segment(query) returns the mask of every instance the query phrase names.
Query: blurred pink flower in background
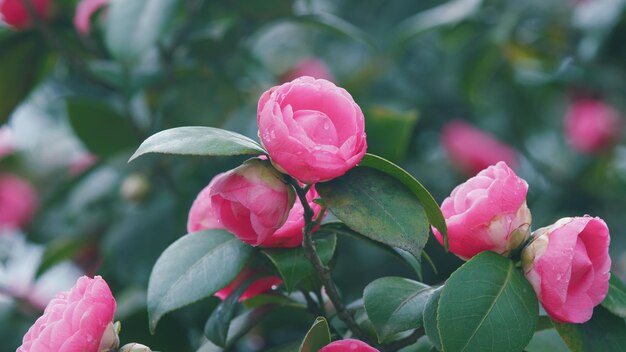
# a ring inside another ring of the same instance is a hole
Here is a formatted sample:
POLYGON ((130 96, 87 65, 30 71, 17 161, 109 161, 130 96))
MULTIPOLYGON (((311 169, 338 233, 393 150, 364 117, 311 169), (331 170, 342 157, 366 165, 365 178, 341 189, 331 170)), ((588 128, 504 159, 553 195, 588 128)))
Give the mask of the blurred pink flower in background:
POLYGON ((98 157, 90 153, 84 153, 72 159, 70 163, 68 168, 68 172, 70 176, 77 176, 79 175, 88 169, 98 161, 98 157))
POLYGON ((564 121, 565 134, 568 142, 574 150, 584 153, 593 153, 609 147, 618 139, 621 129, 620 113, 615 108, 600 100, 586 98, 576 100, 568 107, 564 121))
POLYGON ((116 307, 116 303, 106 282, 99 276, 92 278, 84 276, 78 279, 74 287, 69 291, 58 294, 47 306, 43 314, 28 331, 23 338, 23 342, 16 352, 49 352, 106 351, 117 346, 117 337, 114 331, 110 334, 113 324, 113 319, 116 307))
POLYGON ((0 127, 0 158, 1 158, 14 152, 14 138, 12 130, 8 126, 4 126, 0 127))
POLYGON ((335 79, 333 75, 330 71, 326 64, 321 60, 317 58, 313 57, 308 57, 303 59, 295 65, 292 69, 288 71, 280 77, 280 82, 283 83, 293 81, 293 80, 302 76, 309 76, 318 79, 325 79, 329 81, 334 81, 335 79))
MULTIPOLYGON (((18 30, 25 29, 31 26, 32 22, 28 11, 24 4, 23 0, 0 0, 0 20, 4 22, 11 27, 18 30)), ((44 20, 48 18, 50 11, 51 0, 31 0, 33 6, 38 16, 44 20)))
POLYGON ((8 227, 9 228, 23 228, 29 221, 34 214, 37 206, 38 198, 35 191, 27 181, 15 175, 5 173, 0 175, 0 228, 8 227))
POLYGON ((109 3, 109 0, 83 0, 77 5, 74 20, 74 25, 77 31, 82 35, 89 35, 91 28, 91 18, 94 13, 101 8, 105 6, 109 3))
POLYGON ((518 162, 516 151, 491 135, 461 120, 454 120, 443 127, 442 134, 442 143, 446 152, 456 167, 469 176, 474 175, 480 171, 500 161, 504 161, 513 169, 517 168, 518 162))

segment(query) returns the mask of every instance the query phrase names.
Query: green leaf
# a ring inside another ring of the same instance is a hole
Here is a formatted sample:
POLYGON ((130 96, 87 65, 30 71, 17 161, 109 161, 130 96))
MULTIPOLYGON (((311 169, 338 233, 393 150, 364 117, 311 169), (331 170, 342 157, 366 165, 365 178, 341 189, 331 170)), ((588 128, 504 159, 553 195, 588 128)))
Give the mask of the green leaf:
MULTIPOLYGON (((231 346, 244 335, 257 325, 262 319, 266 317, 273 307, 270 305, 266 305, 249 310, 238 316, 230 322, 230 326, 228 330, 228 336, 225 343, 225 346, 231 346)), ((195 352, 207 352, 211 351, 222 352, 224 349, 215 344, 211 341, 207 341, 201 348, 195 352)))
POLYGON ((383 342, 395 334, 412 329, 418 328, 422 326, 424 308, 433 290, 430 286, 411 280, 399 277, 383 277, 372 282, 365 287, 363 296, 365 309, 369 318, 374 325, 377 333, 379 342, 383 342))
POLYGON ((570 351, 557 332, 553 327, 549 329, 540 331, 535 333, 533 337, 529 343, 525 348, 525 352, 543 352, 547 351, 554 352, 568 352, 570 351))
MULTIPOLYGON (((312 265, 305 256, 302 247, 286 249, 279 248, 269 249, 262 250, 276 267, 282 278, 287 291, 291 292, 298 288, 300 284, 305 282, 312 278, 317 278, 317 275, 312 265)), ((324 238, 319 238, 314 241, 318 254, 325 265, 330 262, 334 254, 336 246, 336 236, 332 235, 324 238)))
POLYGON ((207 338, 215 344, 221 347, 226 347, 229 328, 235 312, 236 307, 240 297, 256 278, 250 278, 240 285, 214 309, 206 323, 204 329, 204 333, 207 338))
POLYGON ((150 330, 154 332, 157 323, 164 314, 210 296, 230 283, 241 270, 252 252, 252 247, 244 243, 226 231, 213 229, 189 234, 182 237, 167 248, 158 259, 151 273, 148 287, 147 300, 150 330))
POLYGON ((418 110, 398 111, 382 106, 374 106, 369 108, 365 112, 365 120, 367 135, 368 151, 376 154, 396 162, 404 160, 413 134, 413 130, 418 120, 418 110))
POLYGON ((40 264, 35 277, 38 277, 53 266, 71 257, 88 244, 89 238, 82 236, 78 236, 79 237, 62 238, 53 241, 47 244, 40 264))
POLYGON ((388 245, 404 249, 409 252, 419 260, 429 233, 429 226, 424 209, 418 200, 410 190, 394 178, 385 173, 367 167, 355 167, 342 176, 327 182, 317 184, 316 189, 327 204, 330 210, 351 229, 369 238, 388 245))
POLYGON ((308 24, 328 31, 332 33, 342 35, 364 44, 369 47, 373 47, 373 45, 369 38, 369 36, 356 26, 338 17, 328 13, 322 13, 318 14, 310 14, 298 16, 292 18, 294 22, 308 24))
POLYGON ((15 108, 25 100, 38 81, 39 75, 46 57, 45 55, 46 49, 45 44, 42 42, 41 37, 34 33, 21 33, 12 35, 4 40, 0 44, 0 124, 5 123, 15 108))
POLYGON ((441 340, 440 337, 438 325, 437 314, 438 306, 440 297, 443 290, 443 285, 433 291, 428 300, 424 308, 423 317, 423 323, 424 329, 426 334, 430 340, 435 346, 437 350, 442 350, 441 340))
POLYGON ((438 325, 443 351, 522 351, 533 336, 538 318, 538 302, 530 284, 510 260, 492 252, 482 252, 471 259, 450 276, 443 289, 438 306, 438 325))
POLYGON ((108 157, 126 149, 135 146, 137 142, 137 136, 134 131, 132 123, 124 116, 119 113, 103 101, 90 98, 72 98, 67 101, 67 110, 70 123, 76 134, 90 151, 101 157, 108 157))
POLYGON ((626 318, 626 285, 615 275, 611 274, 609 282, 609 289, 604 301, 600 304, 612 313, 622 318, 626 318))
POLYGON ((318 317, 315 321, 310 329, 307 333, 299 348, 299 352, 317 352, 317 351, 331 342, 330 332, 328 323, 324 317, 318 317))
POLYGON ((366 153, 360 164, 360 165, 378 170, 386 173, 394 177, 410 189, 419 200, 425 211, 431 225, 438 229, 444 238, 445 244, 447 249, 448 242, 446 221, 439 206, 433 197, 421 183, 410 174, 400 167, 393 163, 378 156, 372 154, 366 153))
POLYGON ((168 24, 175 15, 179 0, 111 0, 107 16, 107 26, 105 30, 105 42, 112 56, 125 65, 130 66, 135 64, 154 46, 168 24))
POLYGON ((623 319, 610 313, 608 310, 601 306, 597 306, 594 310, 592 317, 589 321, 583 324, 574 324, 553 322, 556 329, 561 337, 572 352, 595 351, 626 351, 626 323, 623 319))
POLYGON ((251 139, 240 134, 221 129, 209 127, 178 127, 159 132, 151 136, 143 142, 134 154, 130 157, 129 162, 146 153, 157 153, 204 156, 258 155, 265 153, 264 149, 257 143, 251 139))

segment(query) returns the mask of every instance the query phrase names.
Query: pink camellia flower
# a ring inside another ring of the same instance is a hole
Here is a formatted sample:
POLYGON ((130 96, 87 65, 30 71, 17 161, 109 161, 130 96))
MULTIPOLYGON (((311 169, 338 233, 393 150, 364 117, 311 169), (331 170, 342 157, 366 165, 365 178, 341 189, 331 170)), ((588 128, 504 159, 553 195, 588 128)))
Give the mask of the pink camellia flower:
POLYGON ((240 166, 232 170, 217 176, 212 182, 209 193, 211 207, 220 225, 246 243, 257 246, 263 243, 286 222, 290 210, 294 203, 294 191, 292 187, 285 184, 278 173, 266 161, 258 159, 250 159, 240 166))
POLYGON ((76 12, 74 18, 74 25, 77 31, 82 35, 87 35, 90 33, 91 25, 91 18, 94 13, 101 8, 108 4, 109 0, 82 0, 76 8, 76 12))
MULTIPOLYGON (((0 3, 0 20, 4 22, 15 29, 21 30, 30 27, 32 23, 31 18, 23 0, 2 0, 0 3)), ((50 0, 31 0, 31 2, 37 15, 44 20, 48 18, 50 10, 50 0)))
POLYGON ((621 129, 620 115, 618 111, 604 102, 599 100, 589 99, 581 99, 574 102, 568 109, 566 114, 564 123, 566 137, 569 143, 574 150, 584 153, 593 153, 603 149, 613 144, 618 137, 621 129))
POLYGON ((4 227, 15 228, 21 228, 25 226, 34 214, 37 204, 37 195, 32 187, 24 180, 16 176, 9 174, 0 174, 0 228, 4 227))
MULTIPOLYGON (((259 246, 273 248, 275 247, 288 248, 296 247, 302 244, 303 238, 302 232, 304 225, 304 210, 300 202, 296 200, 288 215, 287 219, 283 225, 263 241, 259 246)), ((188 233, 195 232, 206 229, 224 228, 218 220, 212 206, 210 195, 215 181, 224 174, 219 174, 198 194, 191 207, 188 216, 187 229, 188 233)), ((312 201, 319 196, 313 185, 307 194, 307 199, 311 208, 313 209, 315 218, 318 217, 322 207, 312 201)))
POLYGON ((313 57, 309 57, 302 60, 297 64, 290 70, 283 75, 280 80, 282 82, 289 82, 294 80, 302 76, 309 76, 318 79, 324 79, 330 81, 334 81, 334 77, 324 62, 318 59, 313 57))
MULTIPOLYGON (((454 189, 449 197, 444 200, 441 207, 447 226, 450 251, 460 257, 466 260, 483 251, 492 251, 503 255, 507 255, 524 242, 529 236, 530 232, 531 214, 526 204, 526 199, 528 184, 514 173, 504 162, 499 162, 495 165, 487 168, 454 189)), ((443 244, 443 237, 437 229, 433 227, 433 232, 438 241, 443 244)))
POLYGON ((461 120, 454 120, 446 125, 443 129, 442 134, 442 140, 443 146, 446 152, 455 165, 464 173, 468 175, 474 175, 480 171, 491 165, 495 165, 498 161, 503 161, 513 168, 517 168, 518 160, 515 150, 495 138, 489 134, 461 120))
POLYGON ((608 292, 611 262, 608 251, 610 240, 608 227, 602 219, 585 216, 584 217, 564 218, 549 226, 536 230, 533 234, 533 241, 522 251, 522 262, 525 275, 533 287, 546 312, 554 319, 561 322, 580 323, 588 321, 592 316, 593 308, 602 302, 608 292))
POLYGON ((348 92, 326 80, 304 76, 270 89, 261 96, 258 105, 257 118, 260 139, 266 148, 273 163, 277 168, 304 183, 314 183, 326 181, 342 175, 361 161, 367 147, 363 113, 348 92))
POLYGON ((346 339, 333 342, 320 349, 319 352, 380 352, 376 349, 361 341, 353 339, 346 339))
MULTIPOLYGON (((263 277, 256 280, 248 287, 240 297, 238 301, 240 302, 264 293, 273 289, 282 283, 281 278, 276 276, 270 276, 266 277, 263 277)), ((227 298, 237 287, 253 276, 256 272, 248 268, 244 268, 230 284, 213 295, 223 300, 227 298)))
POLYGON ((28 331, 23 338, 23 342, 16 352, 65 352, 88 351, 107 351, 118 346, 117 336, 113 327, 113 320, 116 303, 106 282, 99 275, 92 279, 84 276, 78 279, 74 287, 69 291, 58 294, 47 306, 43 314, 28 331))

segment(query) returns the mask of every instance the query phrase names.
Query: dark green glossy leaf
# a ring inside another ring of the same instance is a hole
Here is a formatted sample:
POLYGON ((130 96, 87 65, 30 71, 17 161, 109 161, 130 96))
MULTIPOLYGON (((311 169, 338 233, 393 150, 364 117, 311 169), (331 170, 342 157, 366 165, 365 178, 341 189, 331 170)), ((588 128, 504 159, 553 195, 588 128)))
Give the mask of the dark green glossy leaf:
POLYGON ((34 33, 22 33, 12 35, 0 42, 0 124, 5 123, 13 111, 28 95, 36 84, 38 80, 41 69, 45 60, 45 54, 46 48, 40 37, 34 33))
POLYGON ((570 351, 558 333, 554 328, 548 329, 536 332, 531 340, 525 349, 525 352, 543 352, 547 351, 554 352, 568 352, 570 351))
POLYGON ((438 204, 433 197, 421 183, 410 174, 400 167, 393 163, 378 156, 372 154, 366 153, 360 165, 378 170, 386 173, 394 177, 403 184, 410 189, 419 200, 425 211, 429 221, 444 237, 445 242, 447 247, 447 228, 445 219, 438 204))
POLYGON ((147 298, 150 328, 153 332, 159 320, 164 314, 212 295, 216 292, 230 283, 241 270, 252 252, 252 248, 224 230, 207 230, 183 236, 164 251, 157 261, 150 276, 147 298))
POLYGON ((215 344, 221 347, 226 347, 229 328, 234 315, 236 307, 241 296, 253 281, 251 277, 250 279, 240 285, 232 292, 214 309, 206 323, 204 329, 204 333, 207 338, 215 344))
POLYGON ((387 159, 397 162, 404 160, 413 134, 413 130, 418 120, 418 113, 416 110, 402 111, 398 111, 382 106, 375 106, 365 110, 365 120, 367 135, 368 151, 387 159))
MULTIPOLYGON (((226 346, 231 346, 258 324, 271 311, 272 307, 271 305, 265 305, 247 311, 233 319, 230 323, 230 326, 228 330, 228 336, 225 343, 226 346)), ((197 352, 222 352, 224 349, 211 341, 207 341, 197 352)))
POLYGON ((140 156, 147 153, 157 153, 204 156, 256 155, 265 153, 264 149, 257 143, 251 139, 240 134, 221 129, 209 127, 180 127, 166 130, 156 133, 145 140, 131 157, 129 162, 140 156))
POLYGON ((125 65, 130 66, 136 64, 157 42, 167 25, 175 15, 179 0, 113 0, 110 4, 107 16, 107 25, 105 33, 106 44, 112 56, 125 65))
POLYGON ((612 314, 602 306, 597 306, 594 310, 592 318, 588 322, 581 324, 574 324, 553 322, 556 329, 561 337, 572 352, 597 351, 626 351, 626 322, 621 318, 612 314))
POLYGON ((91 98, 72 98, 67 101, 67 110, 70 123, 76 134, 90 151, 99 156, 106 157, 111 156, 119 152, 136 145, 138 137, 135 133, 132 123, 128 119, 128 117, 122 115, 103 101, 91 98))
POLYGON ((385 277, 376 280, 367 285, 363 294, 364 304, 368 317, 375 326, 379 342, 387 341, 389 337, 401 332, 421 327, 423 322, 423 316, 424 308, 433 289, 429 286, 422 283, 399 277, 385 277))
POLYGON ((615 275, 611 274, 609 282, 609 289, 607 295, 602 303, 603 308, 604 307, 612 313, 622 318, 626 318, 626 285, 615 275))
POLYGON ((299 349, 300 352, 316 352, 323 347, 331 342, 330 332, 328 323, 325 318, 321 317, 317 317, 315 321, 302 342, 299 349))
MULTIPOLYGON (((291 292, 298 288, 300 284, 312 278, 318 277, 312 265, 305 256, 302 247, 286 249, 275 248, 262 250, 276 267, 282 278, 287 291, 291 292)), ((316 239, 314 242, 319 256, 324 264, 328 264, 332 258, 334 254, 336 246, 336 236, 332 235, 327 237, 316 239)))
POLYGON ((317 184, 316 188, 321 196, 326 202, 330 210, 349 227, 353 230, 369 238, 388 245, 404 249, 419 259, 429 234, 429 225, 424 209, 411 190, 406 187, 393 177, 383 172, 366 167, 355 167, 342 176, 327 182, 317 184))
POLYGON ((441 294, 443 290, 443 285, 433 291, 428 300, 424 308, 423 317, 423 323, 424 329, 426 334, 430 340, 435 346, 437 350, 442 350, 441 341, 439 331, 437 324, 437 313, 439 301, 441 294))
POLYGON ((482 252, 471 259, 450 276, 443 289, 438 305, 438 325, 443 351, 522 351, 533 336, 538 318, 538 302, 531 286, 511 260, 491 252, 482 252))

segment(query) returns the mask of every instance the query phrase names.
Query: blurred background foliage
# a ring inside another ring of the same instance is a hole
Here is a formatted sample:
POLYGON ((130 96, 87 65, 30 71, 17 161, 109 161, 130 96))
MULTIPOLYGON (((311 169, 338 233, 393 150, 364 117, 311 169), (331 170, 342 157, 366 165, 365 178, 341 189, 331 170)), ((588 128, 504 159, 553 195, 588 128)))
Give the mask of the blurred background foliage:
MULTIPOLYGON (((128 157, 147 136, 170 127, 193 125, 227 128, 257 139, 256 104, 262 92, 284 80, 301 60, 314 58, 324 63, 337 84, 347 89, 365 111, 369 152, 387 157, 413 173, 440 202, 467 177, 442 148, 441 131, 452 120, 464 120, 514 148, 518 159, 517 172, 530 183, 528 203, 533 213, 533 229, 550 224, 561 217, 587 214, 603 217, 611 229, 614 272, 626 279, 626 149, 624 138, 595 153, 581 153, 571 148, 562 129, 567 108, 580 95, 598 98, 620 111, 626 111, 626 19, 623 0, 496 1, 492 0, 415 1, 349 0, 132 0, 114 0, 93 15, 91 34, 79 35, 72 23, 76 1, 54 0, 51 19, 20 32, 0 26, 0 122, 10 128, 15 152, 0 159, 0 170, 23 176, 36 188, 39 198, 38 211, 23 231, 30 242, 46 245, 37 276, 61 261, 74 261, 85 273, 103 275, 118 300, 117 320, 122 320, 122 342, 137 341, 161 351, 196 351, 204 343, 202 329, 218 298, 211 298, 166 316, 153 337, 148 331, 145 292, 151 268, 163 249, 185 233, 187 212, 195 196, 215 174, 237 166, 243 159, 148 156, 128 164, 128 157)), ((373 245, 339 236, 334 276, 347 302, 360 298, 365 285, 377 277, 390 275, 415 276, 407 266, 373 245)), ((315 316, 286 306, 274 311, 237 345, 241 351, 267 350, 273 346, 301 340, 315 316)), ((9 295, 0 300, 0 351, 13 351, 40 311, 9 295)), ((432 239, 426 249, 439 271, 425 268, 424 282, 437 284, 461 263, 432 239)))

